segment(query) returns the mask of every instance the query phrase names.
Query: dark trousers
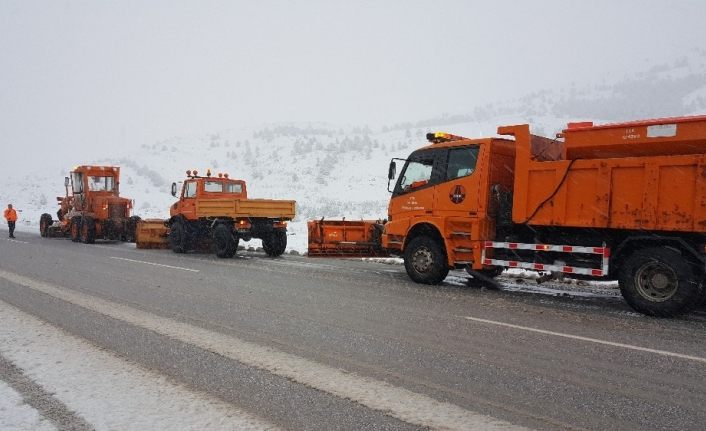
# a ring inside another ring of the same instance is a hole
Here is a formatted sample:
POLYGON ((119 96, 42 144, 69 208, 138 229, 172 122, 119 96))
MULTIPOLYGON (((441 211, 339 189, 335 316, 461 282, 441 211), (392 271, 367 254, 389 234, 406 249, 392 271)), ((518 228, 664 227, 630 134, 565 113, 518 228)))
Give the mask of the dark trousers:
POLYGON ((10 237, 14 237, 14 233, 16 221, 8 221, 9 235, 10 237))

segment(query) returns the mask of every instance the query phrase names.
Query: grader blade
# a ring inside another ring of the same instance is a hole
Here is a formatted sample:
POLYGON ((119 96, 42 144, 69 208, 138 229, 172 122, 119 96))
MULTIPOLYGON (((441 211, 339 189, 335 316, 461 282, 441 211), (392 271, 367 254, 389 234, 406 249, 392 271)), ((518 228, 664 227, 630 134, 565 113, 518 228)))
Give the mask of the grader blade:
POLYGON ((136 247, 139 249, 167 249, 170 247, 167 236, 168 234, 168 228, 165 224, 165 221, 160 219, 147 219, 138 221, 136 232, 136 247))
POLYGON ((369 220, 352 221, 340 220, 321 220, 308 221, 308 256, 313 257, 384 257, 389 255, 381 246, 381 236, 384 227, 379 221, 369 220))

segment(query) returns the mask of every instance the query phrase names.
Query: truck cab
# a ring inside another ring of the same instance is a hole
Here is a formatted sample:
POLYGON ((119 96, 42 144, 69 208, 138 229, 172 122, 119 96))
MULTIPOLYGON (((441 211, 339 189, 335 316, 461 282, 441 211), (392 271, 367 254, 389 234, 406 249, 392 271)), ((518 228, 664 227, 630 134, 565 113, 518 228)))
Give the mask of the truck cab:
MULTIPOLYGON (((227 174, 214 177, 208 176, 200 179, 195 173, 194 176, 187 175, 187 179, 183 183, 181 191, 178 196, 179 200, 173 204, 170 210, 170 217, 180 215, 189 220, 194 220, 198 219, 196 209, 198 201, 204 201, 221 199, 242 200, 247 199, 247 189, 245 181, 240 180, 230 179, 227 174)), ((176 186, 174 183, 172 191, 173 196, 177 197, 176 186)))
POLYGON ((481 262, 481 243, 494 235, 499 213, 502 209, 499 200, 500 194, 509 195, 512 191, 514 163, 514 143, 508 140, 492 138, 480 139, 468 139, 443 133, 427 135, 432 144, 415 151, 406 160, 392 160, 390 167, 390 181, 395 180, 388 208, 388 221, 383 228, 382 243, 384 248, 404 255, 412 274, 417 276, 416 281, 432 283, 437 283, 446 276, 448 269, 429 273, 429 267, 450 268, 470 265, 479 270, 483 269, 481 262), (400 172, 396 175, 398 161, 403 162, 400 172), (438 258, 445 259, 444 265, 432 261, 438 258), (415 251, 409 253, 410 245, 415 251))

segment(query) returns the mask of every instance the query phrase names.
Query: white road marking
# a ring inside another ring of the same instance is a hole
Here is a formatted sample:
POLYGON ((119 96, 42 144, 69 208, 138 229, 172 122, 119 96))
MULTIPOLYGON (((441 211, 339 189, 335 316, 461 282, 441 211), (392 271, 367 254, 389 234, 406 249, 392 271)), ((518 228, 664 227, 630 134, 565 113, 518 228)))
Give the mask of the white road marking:
POLYGON ((19 240, 8 238, 1 238, 4 240, 12 243, 29 244, 29 242, 19 240))
POLYGON ((160 374, 142 368, 76 337, 70 335, 0 300, 0 352, 22 370, 33 380, 92 425, 96 430, 160 429, 199 430, 203 429, 226 430, 253 430, 274 429, 272 425, 229 404, 211 396, 190 390, 169 380, 160 374))
POLYGON ((172 269, 176 269, 185 271, 194 272, 198 273, 200 270, 193 269, 181 267, 162 264, 151 262, 132 259, 127 258, 117 257, 112 256, 109 258, 113 259, 125 261, 150 265, 159 267, 163 267, 172 269))
POLYGON ((660 355, 699 362, 706 363, 706 357, 702 357, 684 354, 662 350, 649 348, 628 344, 575 335, 523 326, 486 319, 464 316, 464 319, 472 321, 500 326, 537 333, 599 344, 643 352, 651 353, 660 355))
POLYGON ((0 270, 0 277, 15 284, 21 285, 96 312, 227 357, 249 366, 260 369, 341 398, 348 399, 406 422, 435 429, 454 430, 480 429, 487 430, 521 430, 525 428, 470 411, 451 403, 439 401, 428 396, 397 387, 385 382, 322 364, 291 354, 168 318, 155 315, 117 302, 106 300, 22 276, 8 271, 0 270))

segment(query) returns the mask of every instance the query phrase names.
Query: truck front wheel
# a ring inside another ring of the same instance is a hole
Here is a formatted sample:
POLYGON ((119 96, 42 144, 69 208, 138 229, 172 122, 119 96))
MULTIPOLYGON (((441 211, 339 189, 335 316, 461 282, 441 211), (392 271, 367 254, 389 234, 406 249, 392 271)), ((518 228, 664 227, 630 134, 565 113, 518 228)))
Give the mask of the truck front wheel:
POLYGON ((672 317, 688 312, 700 304, 702 297, 702 288, 701 277, 697 275, 688 261, 676 251, 668 248, 653 247, 637 251, 627 259, 620 272, 620 277, 619 281, 621 292, 628 304, 638 311, 648 315, 660 317, 672 317))
POLYGON ((173 252, 178 253, 185 253, 188 249, 188 242, 186 228, 183 222, 179 221, 176 221, 170 225, 169 240, 173 252))
POLYGON ((266 236, 262 238, 262 245, 265 252, 268 256, 272 257, 276 257, 282 255, 286 249, 287 241, 286 231, 282 229, 275 229, 271 234, 266 236))
POLYGON ((80 240, 81 218, 80 216, 75 216, 71 219, 70 230, 70 237, 73 242, 79 242, 80 240))
POLYGON ((435 285, 441 283, 446 277, 449 271, 443 247, 438 241, 427 236, 419 236, 412 239, 407 245, 404 252, 404 261, 406 270, 411 279, 418 283, 435 285))
POLYGON ((237 248, 237 240, 234 239, 230 228, 224 224, 219 224, 214 228, 212 236, 214 250, 218 258, 230 258, 235 255, 237 248))

